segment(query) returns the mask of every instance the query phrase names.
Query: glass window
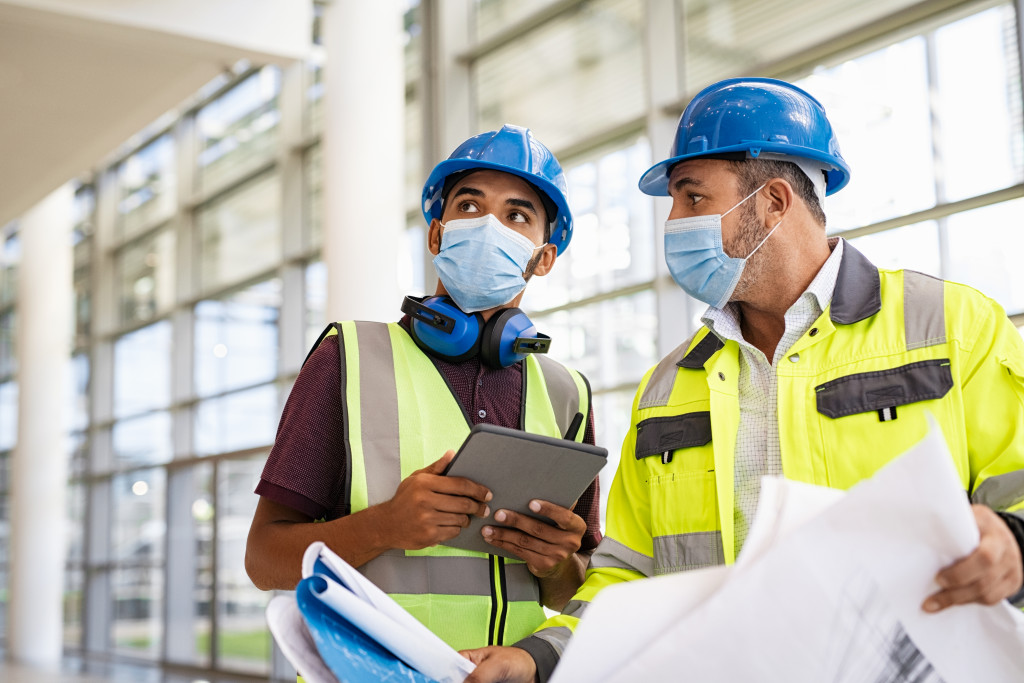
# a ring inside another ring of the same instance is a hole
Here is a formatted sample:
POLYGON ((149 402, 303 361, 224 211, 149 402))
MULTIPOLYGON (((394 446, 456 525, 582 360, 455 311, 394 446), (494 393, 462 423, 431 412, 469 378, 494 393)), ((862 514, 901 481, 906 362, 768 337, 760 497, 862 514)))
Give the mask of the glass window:
MULTIPOLYGON (((80 347, 88 344, 91 327, 91 317, 92 283, 89 274, 89 264, 80 267, 76 266, 73 278, 73 287, 74 326, 74 344, 80 347)), ((87 242, 79 246, 88 246, 87 242)), ((78 246, 75 253, 78 254, 78 246)))
POLYGON ((587 377, 595 391, 607 388, 614 388, 622 384, 638 382, 646 370, 657 362, 656 340, 657 328, 654 291, 644 291, 637 294, 615 298, 534 318, 538 330, 552 337, 550 353, 552 357, 580 371, 587 377))
POLYGON ((271 172, 216 199, 200 210, 198 216, 200 275, 203 291, 220 285, 233 283, 270 268, 276 264, 281 254, 281 199, 280 178, 277 172, 271 172))
POLYGON ((122 238, 132 236, 164 220, 174 212, 176 201, 176 176, 174 146, 170 133, 158 138, 123 161, 117 172, 118 203, 117 207, 119 233, 122 238))
POLYGON ((475 0, 474 13, 476 36, 477 40, 484 40, 551 3, 553 0, 475 0))
POLYGON ((523 301, 524 309, 541 310, 653 279, 655 274, 655 242, 651 200, 636 190, 636 180, 649 165, 650 151, 646 140, 641 139, 630 146, 599 154, 594 159, 566 167, 569 199, 574 219, 573 235, 569 247, 558 259, 553 270, 547 276, 532 278, 523 301))
POLYGON ((218 300, 200 301, 195 308, 195 390, 198 395, 203 396, 273 380, 277 372, 279 346, 278 341, 278 321, 281 304, 281 281, 277 278, 252 286, 218 300))
POLYGON ((11 450, 17 442, 18 387, 15 381, 0 382, 0 451, 11 450))
POLYGON ((270 595, 254 587, 245 570, 244 563, 246 539, 258 498, 253 493, 263 468, 265 455, 242 460, 226 460, 218 466, 217 564, 218 660, 222 667, 264 674, 268 669, 270 654, 270 638, 264 612, 270 595))
POLYGON ((315 262, 308 265, 305 270, 306 337, 306 348, 310 350, 324 329, 331 321, 326 321, 327 272, 325 263, 315 262))
POLYGON ((1020 228, 1020 218, 1024 209, 1024 198, 952 215, 947 219, 949 251, 952 256, 947 275, 948 279, 970 285, 996 300, 1011 314, 1024 312, 1024 274, 1019 265, 1020 254, 1024 252, 1024 233, 1020 228))
POLYGON ((422 221, 416 220, 413 225, 407 228, 401 235, 400 247, 397 253, 398 263, 398 285, 403 294, 421 295, 425 293, 425 265, 427 228, 422 221))
POLYGON ((67 545, 67 554, 66 559, 68 563, 79 564, 84 561, 84 530, 85 508, 85 486, 79 483, 68 485, 66 501, 67 545))
POLYGON ((68 474, 70 479, 80 479, 86 476, 89 471, 89 455, 90 441, 86 432, 72 432, 69 436, 69 448, 68 453, 69 459, 68 474))
POLYGON ((678 12, 685 51, 679 62, 685 69, 684 82, 688 90, 694 94, 703 87, 723 78, 748 74, 753 70, 760 71, 763 66, 830 40, 857 27, 868 24, 885 15, 897 13, 899 9, 915 4, 917 0, 864 0, 854 3, 837 0, 820 0, 816 2, 794 2, 786 0, 678 0, 678 12))
MULTIPOLYGON (((608 461, 600 473, 600 504, 602 528, 606 528, 606 514, 608 494, 619 464, 622 444, 629 429, 635 389, 626 389, 610 392, 594 394, 594 411, 596 444, 608 448, 608 461)), ((640 377, 636 377, 638 385, 640 377)))
POLYGON ((75 194, 73 208, 73 218, 74 224, 72 236, 72 242, 76 246, 91 237, 94 231, 94 215, 96 200, 95 189, 91 186, 86 185, 78 188, 75 194))
POLYGON ((85 577, 82 569, 67 569, 64 573, 63 618, 63 642, 65 650, 81 650, 83 643, 83 598, 85 577))
POLYGON ((829 232, 859 227, 934 206, 936 199, 925 39, 917 36, 828 69, 822 69, 796 83, 823 103, 839 140, 843 156, 853 170, 849 186, 827 199, 825 204, 829 232))
POLYGON ((115 466, 122 467, 163 463, 168 461, 172 458, 171 441, 171 415, 164 410, 116 422, 112 428, 112 437, 115 466))
POLYGON ((905 268, 940 277, 942 272, 937 223, 932 220, 921 223, 906 226, 895 229, 851 239, 849 243, 864 254, 875 266, 885 269, 898 269, 905 268))
POLYGON ((196 119, 199 143, 199 186, 204 189, 222 186, 226 182, 254 170, 273 158, 277 142, 279 122, 278 97, 280 86, 280 73, 276 67, 268 65, 201 109, 196 119))
POLYGON ((195 421, 196 455, 208 455, 270 445, 274 441, 280 410, 277 385, 271 384, 200 402, 197 407, 195 421))
POLYGON ((17 310, 12 308, 0 313, 0 377, 5 377, 15 374, 17 367, 16 328, 17 310))
POLYGON ((644 68, 641 41, 643 30, 643 4, 634 0, 597 0, 585 3, 514 41, 480 58, 474 71, 479 130, 493 130, 508 122, 529 126, 549 148, 556 150, 591 134, 640 117, 644 111, 644 68))
POLYGON ((213 531, 215 511, 213 504, 213 465, 203 464, 191 468, 184 474, 187 480, 178 484, 179 504, 188 508, 190 524, 177 524, 171 543, 184 543, 176 547, 184 551, 191 546, 188 559, 183 563, 175 563, 179 570, 187 569, 194 573, 193 601, 190 608, 173 606, 169 611, 169 634, 177 635, 168 645, 167 659, 197 665, 208 665, 211 658, 211 623, 213 592, 213 531), (184 634, 192 636, 187 639, 184 634))
POLYGON ((74 431, 79 431, 87 429, 89 424, 89 406, 88 402, 89 378, 90 365, 88 355, 84 353, 79 353, 72 356, 71 361, 71 372, 72 386, 69 395, 72 402, 70 412, 71 417, 70 428, 74 431))
POLYGON ((1016 25, 1013 8, 1007 5, 994 8, 940 28, 935 32, 937 96, 936 108, 938 144, 942 162, 946 201, 952 201, 1002 188, 1024 181, 1024 129, 1021 124, 1021 86, 1016 38, 1016 25), (970 60, 964 59, 964 46, 970 46, 970 60))
POLYGON ((114 477, 112 484, 113 490, 113 557, 121 563, 148 564, 161 564, 165 554, 165 524, 166 472, 160 468, 134 471, 114 477))
POLYGON ((150 320, 160 312, 168 310, 175 301, 175 253, 176 239, 174 229, 166 228, 126 246, 119 252, 116 258, 119 285, 118 290, 122 323, 128 324, 150 320))
POLYGON ((163 321, 124 335, 114 343, 114 413, 116 417, 122 417, 153 409, 165 407, 170 403, 170 365, 171 325, 169 321, 163 321))
POLYGON ((112 572, 112 588, 114 600, 113 623, 113 646, 117 653, 152 659, 159 657, 163 633, 163 597, 164 569, 156 566, 122 568, 112 572))
POLYGON ((311 48, 306 65, 307 80, 308 84, 306 95, 307 102, 306 113, 306 130, 309 135, 314 136, 321 134, 323 127, 324 101, 323 64, 325 60, 325 50, 318 45, 311 48))
MULTIPOLYGON (((0 244, 0 306, 13 303, 17 294, 17 265, 20 260, 20 239, 16 232, 6 236, 0 244)), ((0 238, 4 233, 0 231, 0 238)))
POLYGON ((323 241, 323 153, 321 145, 317 144, 309 149, 304 159, 305 189, 306 187, 304 217, 307 234, 309 238, 309 244, 319 249, 323 241))

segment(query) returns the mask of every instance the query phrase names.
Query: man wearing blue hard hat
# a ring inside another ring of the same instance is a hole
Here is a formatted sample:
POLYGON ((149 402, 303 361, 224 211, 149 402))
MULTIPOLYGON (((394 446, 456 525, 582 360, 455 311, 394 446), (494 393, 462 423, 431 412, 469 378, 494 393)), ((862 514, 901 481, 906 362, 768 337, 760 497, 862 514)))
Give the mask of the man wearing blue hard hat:
POLYGON ((773 475, 840 489, 849 488, 913 446, 927 433, 929 414, 939 423, 973 506, 980 535, 978 548, 934 577, 940 588, 921 605, 929 613, 964 603, 1024 602, 1021 546, 1024 538, 1024 342, 999 305, 971 288, 907 270, 879 270, 847 242, 826 236, 823 198, 847 185, 851 173, 821 103, 799 88, 774 79, 742 78, 715 83, 697 94, 683 111, 670 157, 645 172, 638 183, 642 192, 673 198, 664 234, 665 256, 672 277, 691 296, 707 304, 700 329, 645 375, 638 390, 617 474, 609 494, 606 535, 592 557, 585 582, 564 613, 551 619, 519 648, 486 648, 468 654, 479 666, 467 681, 545 681, 590 602, 599 590, 619 582, 733 562, 742 547, 756 509, 762 476, 773 475))
POLYGON ((561 610, 581 584, 588 556, 600 540, 597 479, 571 509, 536 500, 530 506, 553 525, 509 510, 490 510, 491 491, 471 481, 441 474, 474 424, 486 423, 548 436, 595 443, 589 384, 582 375, 547 358, 548 340, 517 307, 530 277, 547 275, 572 238, 572 226, 564 175, 555 157, 527 129, 509 125, 468 139, 434 169, 423 190, 423 214, 429 225, 428 245, 440 280, 434 297, 406 298, 400 323, 342 322, 329 326, 308 356, 285 406, 274 446, 256 490, 260 498, 249 535, 245 564, 252 580, 261 589, 293 589, 299 580, 303 552, 313 541, 321 541, 373 581, 444 640, 457 649, 513 643, 529 634, 545 620, 542 605, 561 610), (475 517, 492 515, 500 526, 484 526, 487 542, 517 556, 519 560, 438 545, 456 536, 475 517))

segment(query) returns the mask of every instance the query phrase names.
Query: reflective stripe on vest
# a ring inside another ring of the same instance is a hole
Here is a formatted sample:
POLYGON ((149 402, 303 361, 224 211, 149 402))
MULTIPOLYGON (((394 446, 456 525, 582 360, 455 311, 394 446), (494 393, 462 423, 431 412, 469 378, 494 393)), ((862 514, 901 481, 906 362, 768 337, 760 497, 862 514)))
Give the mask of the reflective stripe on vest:
MULTIPOLYGON (((349 321, 336 324, 324 336, 338 335, 348 467, 350 512, 390 500, 402 479, 437 460, 448 449, 456 450, 468 434, 472 424, 438 370, 400 325, 349 321)), ((444 546, 412 551, 390 550, 359 569, 456 650, 493 644, 510 644, 528 635, 544 620, 537 581, 520 561, 444 546)), ((577 411, 587 414, 590 402, 589 389, 581 375, 548 359, 529 356, 523 363, 524 386, 520 428, 533 433, 561 437, 577 411)), ((582 441, 585 429, 580 429, 576 439, 582 441)))

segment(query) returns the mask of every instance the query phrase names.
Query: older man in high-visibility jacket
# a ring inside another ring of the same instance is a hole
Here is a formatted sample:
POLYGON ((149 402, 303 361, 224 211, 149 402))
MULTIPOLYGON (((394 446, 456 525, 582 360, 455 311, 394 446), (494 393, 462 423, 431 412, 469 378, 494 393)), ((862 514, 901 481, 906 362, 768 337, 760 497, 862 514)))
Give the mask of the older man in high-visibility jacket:
POLYGON ((775 475, 843 490, 870 476, 926 435, 929 414, 938 421, 973 507, 980 534, 980 546, 935 577, 941 589, 921 606, 933 612, 958 604, 1022 600, 1024 509, 1024 342, 999 305, 974 289, 911 271, 878 269, 847 242, 826 237, 822 198, 846 186, 850 174, 822 105, 803 90, 778 80, 752 78, 721 81, 698 94, 683 112, 670 158, 650 168, 639 181, 642 192, 673 197, 672 209, 665 228, 665 256, 674 279, 690 295, 708 304, 701 329, 645 375, 637 393, 617 475, 609 494, 607 534, 592 558, 585 582, 567 608, 516 648, 484 648, 467 654, 480 665, 468 681, 547 679, 590 600, 604 587, 623 581, 733 562, 744 541, 757 505, 761 476, 775 475))

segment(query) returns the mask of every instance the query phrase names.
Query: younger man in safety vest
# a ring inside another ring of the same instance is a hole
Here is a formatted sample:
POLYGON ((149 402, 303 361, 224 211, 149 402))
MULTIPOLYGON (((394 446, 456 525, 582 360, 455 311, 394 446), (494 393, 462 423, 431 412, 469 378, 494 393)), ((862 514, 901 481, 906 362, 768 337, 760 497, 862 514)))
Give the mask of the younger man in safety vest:
POLYGON ((341 322, 328 328, 309 356, 286 403, 275 443, 256 491, 261 497, 247 538, 246 567, 253 582, 262 589, 292 589, 298 583, 302 553, 311 542, 323 541, 456 649, 513 643, 530 634, 544 619, 542 605, 561 610, 581 584, 589 555, 600 540, 597 479, 571 510, 538 500, 533 510, 555 522, 551 525, 507 510, 489 510, 490 491, 472 481, 440 475, 473 424, 486 423, 562 438, 579 413, 587 419, 572 437, 593 444, 594 432, 589 385, 581 375, 539 354, 525 354, 516 337, 542 337, 517 307, 529 278, 548 274, 572 237, 572 224, 563 172, 554 156, 526 129, 509 125, 467 140, 433 170, 423 190, 423 211, 429 226, 428 246, 440 279, 435 297, 406 300, 401 309, 409 314, 398 323, 341 322), (440 545, 468 526, 471 517, 493 514, 496 521, 512 529, 486 525, 483 532, 488 542, 517 556, 517 560, 440 545))
POLYGON ((748 78, 724 80, 701 91, 682 113, 671 155, 644 173, 639 188, 647 194, 671 196, 673 204, 665 229, 665 258, 674 280, 691 296, 709 305, 701 329, 646 374, 637 393, 619 467, 608 500, 608 533, 592 557, 586 581, 565 611, 517 648, 486 648, 468 654, 480 664, 466 682, 546 680, 593 597, 608 584, 733 562, 744 541, 758 501, 761 477, 769 474, 846 490, 924 438, 930 414, 939 423, 973 506, 980 534, 979 548, 935 577, 941 589, 921 605, 929 613, 968 602, 1023 601, 1024 487, 1024 341, 998 304, 971 288, 910 271, 878 269, 847 242, 826 236, 822 198, 845 187, 851 175, 821 104, 803 90, 779 80, 748 78))

